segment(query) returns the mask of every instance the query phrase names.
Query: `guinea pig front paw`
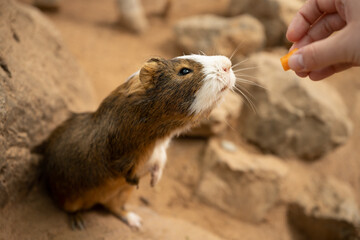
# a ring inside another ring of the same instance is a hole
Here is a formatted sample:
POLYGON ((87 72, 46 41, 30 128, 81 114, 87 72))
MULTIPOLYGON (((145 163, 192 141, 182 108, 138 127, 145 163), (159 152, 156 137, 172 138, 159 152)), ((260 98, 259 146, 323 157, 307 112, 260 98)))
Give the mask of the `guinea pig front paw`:
POLYGON ((155 164, 151 169, 151 178, 150 185, 153 187, 159 182, 162 176, 163 170, 158 164, 155 164))
POLYGON ((132 212, 128 212, 124 218, 124 220, 131 228, 136 230, 140 230, 142 226, 142 220, 140 216, 132 212))

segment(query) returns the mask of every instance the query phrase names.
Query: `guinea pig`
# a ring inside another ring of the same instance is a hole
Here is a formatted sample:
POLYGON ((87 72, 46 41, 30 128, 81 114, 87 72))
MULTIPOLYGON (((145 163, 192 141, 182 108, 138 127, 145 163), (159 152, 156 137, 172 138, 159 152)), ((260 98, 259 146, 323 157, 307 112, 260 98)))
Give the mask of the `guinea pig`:
POLYGON ((152 58, 145 63, 141 69, 113 91, 101 103, 96 112, 75 113, 53 131, 43 145, 44 165, 44 176, 52 196, 59 206, 67 212, 73 214, 72 228, 83 229, 83 222, 77 213, 90 208, 97 204, 101 204, 112 213, 133 228, 141 228, 141 217, 125 210, 125 203, 141 177, 149 173, 151 174, 151 185, 154 186, 161 178, 167 157, 166 150, 172 137, 186 130, 207 116, 228 90, 233 88, 236 80, 229 58, 221 56, 187 55, 168 60, 161 58, 152 58))

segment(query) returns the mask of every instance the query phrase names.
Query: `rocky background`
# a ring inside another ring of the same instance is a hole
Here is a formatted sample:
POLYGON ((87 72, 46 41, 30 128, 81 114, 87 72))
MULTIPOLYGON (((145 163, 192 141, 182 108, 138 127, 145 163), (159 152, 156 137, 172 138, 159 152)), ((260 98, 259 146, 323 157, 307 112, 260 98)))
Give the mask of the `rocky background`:
POLYGON ((210 239, 269 240, 336 239, 351 240, 360 239, 359 227, 360 219, 360 70, 352 69, 320 82, 298 78, 293 72, 283 72, 279 59, 290 45, 285 38, 286 27, 304 2, 300 0, 181 0, 141 0, 137 11, 124 13, 123 1, 69 0, 60 1, 54 11, 43 13, 31 6, 32 1, 0 0, 0 239, 210 239), (246 96, 237 91, 230 93, 222 104, 198 127, 173 141, 168 152, 168 161, 163 178, 156 188, 150 188, 148 178, 143 179, 128 205, 143 217, 144 226, 141 232, 133 232, 125 225, 101 209, 95 209, 85 214, 87 229, 83 231, 71 231, 67 222, 67 216, 55 206, 39 182, 38 157, 29 151, 47 136, 55 126, 65 119, 70 111, 86 111, 94 109, 107 94, 134 72, 151 56, 173 57, 185 53, 200 53, 207 54, 223 54, 232 58, 239 79, 237 86, 246 96), (130 14, 142 14, 141 18, 135 18, 130 14))

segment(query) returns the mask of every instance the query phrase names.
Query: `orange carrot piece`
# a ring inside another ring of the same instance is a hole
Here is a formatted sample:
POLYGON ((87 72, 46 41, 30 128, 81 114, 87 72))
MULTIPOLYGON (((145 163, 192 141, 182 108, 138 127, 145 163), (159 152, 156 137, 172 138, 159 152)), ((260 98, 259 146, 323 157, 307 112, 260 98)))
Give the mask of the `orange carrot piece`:
POLYGON ((290 68, 288 64, 288 61, 291 55, 293 55, 298 49, 296 48, 294 49, 287 54, 280 58, 281 63, 284 70, 285 71, 289 70, 290 68))

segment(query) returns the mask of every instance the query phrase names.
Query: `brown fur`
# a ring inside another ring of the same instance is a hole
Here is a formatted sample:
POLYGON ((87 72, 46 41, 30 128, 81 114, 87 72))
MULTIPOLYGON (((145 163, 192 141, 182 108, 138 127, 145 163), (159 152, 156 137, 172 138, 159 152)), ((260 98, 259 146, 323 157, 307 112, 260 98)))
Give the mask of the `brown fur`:
POLYGON ((102 204, 118 216, 123 217, 125 213, 123 207, 134 186, 130 185, 138 183, 137 169, 149 159, 157 140, 166 138, 196 122, 201 116, 190 115, 188 110, 194 99, 194 95, 201 88, 203 76, 201 64, 190 60, 178 59, 168 60, 153 58, 146 63, 141 70, 139 76, 133 77, 117 88, 103 101, 95 112, 75 114, 56 129, 49 137, 44 151, 46 180, 54 198, 65 211, 72 212, 90 208, 96 204, 102 204), (194 71, 190 74, 182 76, 177 74, 184 66, 194 71))

